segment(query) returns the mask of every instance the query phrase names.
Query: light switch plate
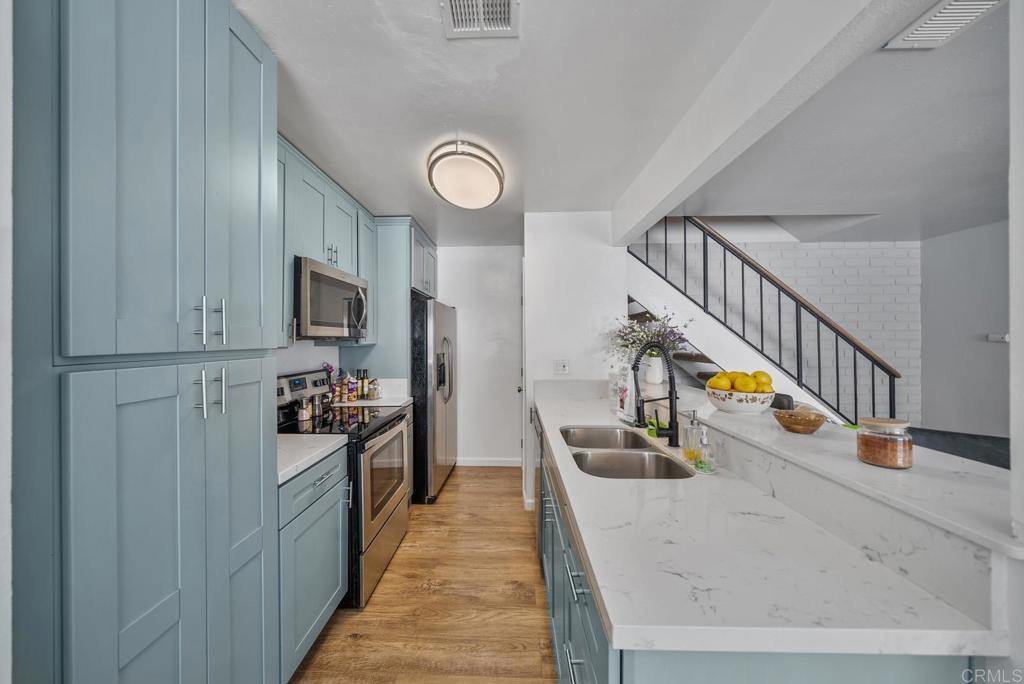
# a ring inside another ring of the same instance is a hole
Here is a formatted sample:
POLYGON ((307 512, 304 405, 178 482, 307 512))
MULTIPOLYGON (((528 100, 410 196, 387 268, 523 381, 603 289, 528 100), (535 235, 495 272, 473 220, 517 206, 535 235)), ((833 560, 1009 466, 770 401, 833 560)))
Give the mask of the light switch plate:
POLYGON ((553 365, 554 366, 553 371, 555 375, 569 375, 569 361, 566 359, 555 359, 553 365))

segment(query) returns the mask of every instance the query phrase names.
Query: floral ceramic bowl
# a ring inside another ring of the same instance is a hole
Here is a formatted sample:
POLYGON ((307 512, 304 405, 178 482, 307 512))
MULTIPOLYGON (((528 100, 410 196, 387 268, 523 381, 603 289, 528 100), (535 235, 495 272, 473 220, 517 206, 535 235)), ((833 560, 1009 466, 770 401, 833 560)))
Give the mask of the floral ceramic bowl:
POLYGON ((734 390, 720 390, 706 387, 707 396, 711 404, 721 411, 740 414, 760 414, 769 409, 775 397, 775 392, 764 393, 742 392, 734 390))

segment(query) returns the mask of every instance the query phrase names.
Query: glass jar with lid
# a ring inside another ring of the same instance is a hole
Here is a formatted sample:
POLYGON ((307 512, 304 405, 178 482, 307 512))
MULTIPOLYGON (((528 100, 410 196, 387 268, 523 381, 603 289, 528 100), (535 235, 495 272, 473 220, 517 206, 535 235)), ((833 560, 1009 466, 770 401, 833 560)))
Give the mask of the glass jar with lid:
POLYGON ((912 467, 912 438, 908 431, 909 422, 888 418, 872 418, 861 419, 857 437, 859 461, 887 468, 905 469, 912 467))

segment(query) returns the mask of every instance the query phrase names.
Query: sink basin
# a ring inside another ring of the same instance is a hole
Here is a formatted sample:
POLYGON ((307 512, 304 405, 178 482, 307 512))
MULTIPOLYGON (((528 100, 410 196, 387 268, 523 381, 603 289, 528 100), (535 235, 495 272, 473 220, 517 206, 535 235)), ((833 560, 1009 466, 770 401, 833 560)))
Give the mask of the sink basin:
POLYGON ((606 427, 563 427, 560 431, 567 445, 572 448, 583 449, 650 449, 653 445, 643 436, 633 431, 622 428, 606 427))
POLYGON ((692 477, 693 473, 681 464, 660 453, 651 451, 628 450, 610 451, 580 451, 573 453, 573 457, 580 470, 591 475, 604 478, 625 479, 679 479, 692 477))

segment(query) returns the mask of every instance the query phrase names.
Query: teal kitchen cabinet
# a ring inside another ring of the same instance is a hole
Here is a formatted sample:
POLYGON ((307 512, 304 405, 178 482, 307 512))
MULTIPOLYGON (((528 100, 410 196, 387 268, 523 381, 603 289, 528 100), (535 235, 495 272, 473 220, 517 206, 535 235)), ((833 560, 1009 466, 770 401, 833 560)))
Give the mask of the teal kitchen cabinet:
MULTIPOLYGON (((352 493, 350 479, 346 477, 327 490, 280 530, 281 682, 287 683, 348 590, 349 514, 352 493)), ((328 472, 317 479, 330 477, 328 472)))
POLYGON ((411 287, 428 296, 437 297, 437 259, 436 246, 427 234, 419 225, 414 223, 413 236, 411 271, 412 275, 411 287))
POLYGON ((62 377, 64 528, 64 669, 66 682, 144 682, 155 684, 213 681, 276 682, 279 671, 277 581, 277 517, 274 361, 267 358, 223 362, 66 373, 62 377))
POLYGON ((137 681, 184 684, 206 680, 207 625, 206 578, 205 422, 199 407, 202 364, 65 374, 63 378, 64 425, 64 619, 65 679, 72 683, 137 681))
POLYGON ((205 365, 207 389, 206 458, 208 661, 210 682, 275 682, 279 668, 278 631, 279 611, 277 589, 278 559, 277 519, 278 515, 276 408, 276 378, 273 358, 210 362, 205 365))
MULTIPOLYGON (((62 123, 62 350, 68 356, 202 350, 200 306, 205 293, 205 63, 208 4, 202 0, 115 2, 102 0, 63 2, 62 123)), ((210 0, 210 15, 227 8, 227 0, 210 0)), ((218 26, 209 26, 211 41, 220 40, 218 26)))
POLYGON ((325 249, 328 264, 349 273, 355 273, 357 269, 358 209, 339 189, 329 186, 328 193, 329 197, 328 212, 325 230, 325 249))
POLYGON ((376 344, 378 324, 379 310, 377 294, 379 265, 378 260, 378 247, 377 228, 373 218, 367 211, 360 211, 358 215, 359 230, 358 235, 358 275, 368 281, 367 294, 368 311, 367 336, 358 343, 362 344, 376 344))
POLYGON ((225 0, 197 0, 118 2, 79 0, 64 3, 61 117, 61 301, 62 353, 68 357, 254 348, 263 348, 266 313, 275 311, 276 270, 266 268, 274 259, 275 167, 271 153, 276 122, 276 65, 268 49, 225 0))
MULTIPOLYGON (((278 180, 280 206, 277 214, 283 241, 282 279, 281 320, 279 344, 285 347, 292 333, 294 313, 294 261, 296 256, 311 258, 349 273, 357 274, 372 281, 378 270, 376 263, 371 264, 369 258, 376 260, 376 228, 373 217, 325 173, 286 140, 279 136, 277 173, 284 175, 284 180, 278 180)), ((371 303, 371 319, 368 337, 358 344, 372 344, 376 331, 374 308, 371 303)), ((373 301, 373 282, 367 297, 373 301)))
POLYGON ((229 8, 217 25, 228 27, 220 33, 222 39, 209 45, 208 74, 221 85, 212 89, 208 100, 207 215, 206 247, 208 307, 212 329, 209 335, 211 348, 235 350, 275 347, 278 339, 277 322, 281 293, 279 264, 282 250, 276 223, 277 185, 276 138, 277 118, 276 59, 261 38, 236 10, 229 8))
POLYGON ((286 169, 284 225, 283 230, 284 242, 283 265, 283 298, 282 315, 287 338, 293 334, 294 324, 293 316, 294 296, 294 260, 297 255, 325 261, 325 236, 328 201, 325 180, 291 148, 282 142, 279 146, 279 155, 283 152, 284 165, 286 169))

